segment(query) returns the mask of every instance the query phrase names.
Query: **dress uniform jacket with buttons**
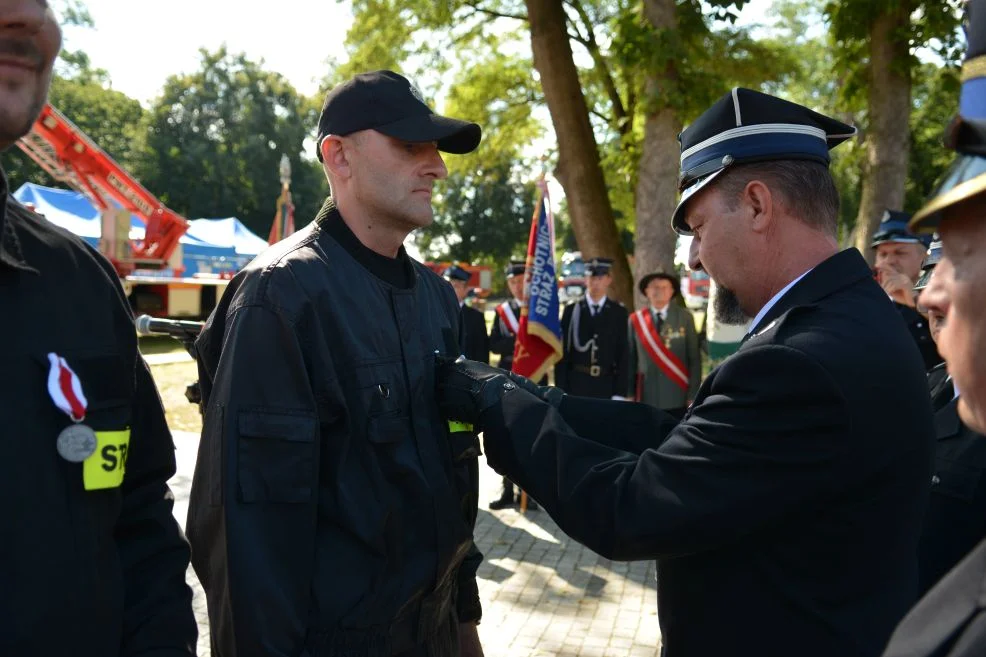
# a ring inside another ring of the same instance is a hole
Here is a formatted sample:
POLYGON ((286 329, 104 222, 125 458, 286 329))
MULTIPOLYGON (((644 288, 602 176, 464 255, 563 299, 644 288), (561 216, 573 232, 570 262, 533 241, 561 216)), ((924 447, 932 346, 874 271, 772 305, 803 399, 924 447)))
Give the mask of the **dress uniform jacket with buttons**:
POLYGON ((462 334, 460 338, 463 353, 468 359, 489 364, 489 356, 490 348, 484 312, 466 305, 461 305, 462 325, 462 334))
POLYGON ((657 559, 659 614, 666 657, 704 657, 737 654, 810 657, 872 657, 881 653, 894 627, 917 598, 917 544, 931 476, 932 417, 921 356, 858 252, 853 249, 833 256, 809 272, 771 308, 753 336, 706 378, 685 418, 678 424, 667 414, 643 404, 566 397, 557 409, 519 388, 505 392, 501 402, 480 416, 488 463, 529 491, 567 534, 606 557, 618 560, 657 559))
MULTIPOLYGON (((683 389, 671 380, 652 359, 641 344, 640 339, 632 325, 628 326, 630 347, 631 379, 629 383, 631 397, 661 409, 675 409, 687 407, 689 401, 694 399, 701 381, 702 366, 697 334, 692 313, 676 300, 672 300, 667 309, 667 317, 663 322, 660 331, 666 345, 688 370, 688 388, 683 389)), ((653 309, 648 308, 655 326, 657 326, 657 316, 653 309)))
POLYGON ((458 356, 459 307, 450 285, 402 252, 395 262, 361 246, 329 199, 313 224, 268 249, 235 277, 197 342, 205 416, 190 505, 188 527, 194 567, 207 593, 214 657, 327 656, 381 657, 395 655, 442 657, 458 654, 457 622, 478 621, 480 613, 475 573, 481 558, 471 539, 476 515, 478 439, 472 434, 452 436, 434 401, 435 355, 458 356), (367 265, 374 257, 396 265, 409 286, 402 288, 378 277, 367 265))
POLYGON ((958 414, 956 398, 935 413, 936 452, 930 499, 920 545, 919 560, 922 593, 934 585, 981 541, 986 537, 986 437, 963 425, 958 414))
MULTIPOLYGON (((510 328, 502 322, 500 316, 496 313, 490 331, 490 351, 499 356, 498 367, 507 371, 511 370, 516 337, 510 328)), ((520 319, 520 303, 515 299, 510 299, 509 304, 516 318, 520 319)))
POLYGON ((10 199, 0 171, 0 306, 3 310, 0 391, 0 458, 3 535, 0 545, 0 655, 41 657, 194 656, 197 634, 186 577, 189 548, 172 513, 173 497, 166 482, 176 471, 174 447, 150 372, 138 352, 131 312, 113 267, 84 242, 10 199), (55 405, 48 393, 49 352, 62 356, 78 377, 89 406, 83 422, 98 433, 97 451, 83 464, 62 459, 56 448, 57 437, 72 421, 55 405))
POLYGON ((614 396, 626 397, 629 377, 629 352, 626 330, 628 315, 626 308, 621 304, 608 298, 594 315, 591 311, 587 297, 566 305, 561 320, 561 327, 563 342, 563 358, 555 367, 555 385, 574 395, 608 399, 614 396))
POLYGON ((927 319, 914 308, 893 301, 894 305, 907 326, 922 356, 927 371, 942 363, 942 359, 937 350, 937 346, 931 337, 927 319))

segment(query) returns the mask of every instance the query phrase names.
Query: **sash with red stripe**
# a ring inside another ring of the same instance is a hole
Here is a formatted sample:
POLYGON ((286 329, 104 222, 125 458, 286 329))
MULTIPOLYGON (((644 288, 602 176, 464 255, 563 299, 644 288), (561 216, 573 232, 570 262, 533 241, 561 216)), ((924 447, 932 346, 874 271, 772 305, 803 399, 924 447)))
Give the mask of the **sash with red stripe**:
POLYGON ((647 308, 632 313, 631 322, 641 343, 651 359, 669 379, 684 391, 688 391, 688 370, 678 357, 665 345, 654 324, 651 312, 647 308))
POLYGON ((508 301, 502 303, 496 307, 496 312, 500 318, 502 324, 506 326, 510 334, 516 336, 519 330, 519 322, 508 301))

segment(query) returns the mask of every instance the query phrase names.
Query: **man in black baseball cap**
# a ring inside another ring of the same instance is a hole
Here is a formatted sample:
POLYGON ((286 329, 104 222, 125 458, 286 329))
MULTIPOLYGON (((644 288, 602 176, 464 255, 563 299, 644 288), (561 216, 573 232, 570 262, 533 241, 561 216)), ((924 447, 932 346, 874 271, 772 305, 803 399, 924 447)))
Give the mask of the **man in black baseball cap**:
POLYGON ((316 154, 320 162, 323 158, 321 148, 323 140, 329 135, 345 136, 365 130, 373 130, 398 140, 410 142, 436 142, 440 151, 456 154, 464 154, 475 150, 481 140, 481 129, 477 124, 437 115, 425 103, 421 93, 408 79, 392 71, 383 70, 360 74, 330 90, 326 96, 319 119, 316 154))
POLYGON ((318 154, 332 191, 313 223, 267 250, 233 280, 198 342, 206 419, 191 497, 188 525, 194 565, 208 597, 213 653, 244 657, 279 654, 427 657, 469 657, 482 654, 476 627, 481 615, 476 572, 482 557, 471 538, 477 512, 478 444, 449 438, 467 433, 443 420, 432 394, 434 353, 456 359, 460 354, 460 308, 452 288, 434 272, 409 257, 402 243, 412 230, 432 223, 432 186, 448 174, 440 150, 464 154, 478 147, 479 126, 434 115, 407 79, 387 71, 361 74, 329 91, 319 122, 318 154))

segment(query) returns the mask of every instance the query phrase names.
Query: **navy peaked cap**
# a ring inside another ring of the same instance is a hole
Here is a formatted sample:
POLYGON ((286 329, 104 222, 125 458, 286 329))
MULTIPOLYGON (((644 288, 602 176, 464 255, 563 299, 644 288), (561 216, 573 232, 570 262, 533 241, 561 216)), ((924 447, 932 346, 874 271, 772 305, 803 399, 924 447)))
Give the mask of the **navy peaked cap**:
POLYGON ((459 265, 453 264, 444 270, 443 277, 448 280, 469 281, 471 277, 470 273, 459 265))
POLYGON ((931 235, 916 235, 907 228, 912 216, 902 211, 885 210, 870 246, 874 248, 880 244, 893 242, 898 243, 921 243, 927 248, 931 242, 931 235))
POLYGON ((970 0, 966 3, 964 25, 968 46, 961 73, 962 85, 959 102, 959 112, 945 131, 945 146, 956 151, 956 158, 939 181, 929 200, 911 219, 911 231, 930 234, 937 230, 945 209, 986 192, 986 0, 970 0))
POLYGON ((613 264, 613 259, 600 257, 590 259, 585 265, 585 271, 591 276, 602 276, 609 273, 613 264))
POLYGON ((525 274, 526 268, 526 261, 522 260, 512 260, 505 269, 506 278, 512 278, 512 277, 525 274))
POLYGON ((691 233, 684 219, 684 207, 689 198, 731 165, 772 160, 811 160, 826 165, 830 162, 829 150, 857 133, 854 127, 789 101, 748 89, 735 88, 715 103, 679 135, 681 155, 679 185, 681 199, 672 216, 672 226, 678 233, 687 235, 691 233))

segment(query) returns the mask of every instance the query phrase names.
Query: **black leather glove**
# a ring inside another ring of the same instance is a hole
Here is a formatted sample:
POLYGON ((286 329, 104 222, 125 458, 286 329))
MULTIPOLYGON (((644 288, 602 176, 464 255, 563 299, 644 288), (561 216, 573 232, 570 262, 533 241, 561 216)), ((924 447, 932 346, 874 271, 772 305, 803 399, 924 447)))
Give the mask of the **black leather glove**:
POLYGON ((560 404, 566 393, 560 388, 548 386, 541 386, 535 383, 526 377, 509 371, 507 375, 519 388, 523 389, 554 407, 557 408, 560 404))
POLYGON ((436 390, 439 407, 448 419, 477 424, 482 412, 498 404, 504 394, 519 387, 508 376, 506 371, 479 362, 466 360, 453 361, 444 359, 439 360, 436 375, 436 390))

